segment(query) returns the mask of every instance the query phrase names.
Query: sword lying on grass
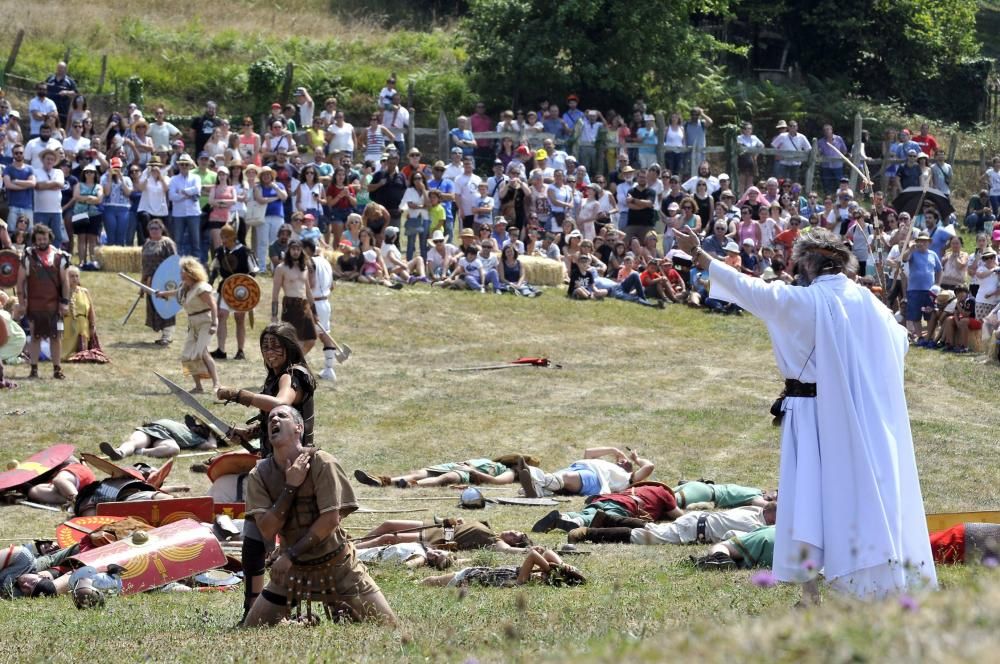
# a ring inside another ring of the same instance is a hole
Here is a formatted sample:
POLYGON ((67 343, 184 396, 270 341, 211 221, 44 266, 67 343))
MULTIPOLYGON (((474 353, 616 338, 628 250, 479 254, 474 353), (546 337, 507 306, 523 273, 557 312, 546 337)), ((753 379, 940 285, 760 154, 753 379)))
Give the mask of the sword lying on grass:
POLYGON ((154 372, 158 379, 166 385, 174 395, 195 412, 202 421, 222 440, 236 440, 248 451, 255 454, 260 451, 235 434, 235 426, 227 424, 202 405, 194 396, 172 381, 158 373, 154 372))
POLYGON ((562 365, 551 362, 548 358, 544 358, 522 357, 510 362, 502 364, 481 366, 454 368, 449 368, 448 371, 453 372, 481 371, 531 367, 552 368, 561 369, 562 365))

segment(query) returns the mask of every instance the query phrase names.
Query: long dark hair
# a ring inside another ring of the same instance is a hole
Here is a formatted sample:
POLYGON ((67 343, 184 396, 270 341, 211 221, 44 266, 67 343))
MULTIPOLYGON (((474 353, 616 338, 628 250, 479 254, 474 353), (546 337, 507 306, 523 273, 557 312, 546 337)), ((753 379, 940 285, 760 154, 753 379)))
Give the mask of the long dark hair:
POLYGON ((275 336, 284 349, 286 356, 286 364, 278 372, 268 367, 268 377, 269 381, 277 375, 283 373, 290 367, 295 364, 308 368, 304 353, 299 341, 294 327, 286 321, 267 325, 262 331, 260 337, 260 344, 262 345, 264 337, 268 335, 275 336))
POLYGON ((283 261, 287 267, 297 267, 303 272, 307 271, 307 266, 306 262, 305 251, 300 240, 291 240, 288 244, 283 261), (292 258, 291 253, 291 248, 297 246, 300 250, 300 254, 297 260, 292 258))

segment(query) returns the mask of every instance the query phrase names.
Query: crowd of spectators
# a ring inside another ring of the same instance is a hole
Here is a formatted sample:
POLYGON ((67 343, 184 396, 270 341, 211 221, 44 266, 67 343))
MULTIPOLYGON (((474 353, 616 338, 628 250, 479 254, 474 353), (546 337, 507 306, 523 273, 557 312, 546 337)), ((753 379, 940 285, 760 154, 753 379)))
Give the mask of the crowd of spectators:
MULTIPOLYGON (((390 77, 364 127, 352 126, 332 96, 318 105, 305 87, 294 90, 294 103, 273 105, 260 134, 251 116, 234 129, 212 101, 187 127, 168 123, 166 109, 129 107, 100 122, 61 63, 29 102, 27 127, 5 99, 1 103, 3 181, 11 223, 0 238, 7 246, 22 246, 31 224, 44 222, 55 231, 55 243, 77 254, 81 269, 94 269, 97 243, 128 246, 145 241, 150 220, 162 218, 181 253, 206 260, 220 244, 220 228, 232 225, 264 271, 279 264, 290 241, 303 238, 340 253, 334 261, 335 277, 397 288, 419 283, 484 292, 538 295, 518 257, 531 256, 563 265, 568 296, 579 299, 617 298, 652 306, 681 303, 715 312, 739 314, 735 307, 708 297, 708 275, 691 268, 690 257, 673 247, 674 230, 685 225, 704 236, 704 249, 745 273, 767 280, 796 281, 791 248, 798 234, 818 225, 836 231, 849 243, 859 263, 858 277, 878 289, 909 327, 915 344, 965 351, 969 328, 989 317, 1000 300, 995 253, 1000 241, 1000 157, 982 177, 987 188, 970 201, 962 224, 930 197, 911 213, 893 210, 891 202, 905 188, 928 187, 949 200, 953 170, 926 124, 913 136, 907 128, 887 132, 886 192, 873 191, 870 203, 850 189, 851 147, 826 123, 817 142, 819 187, 803 180, 803 166, 813 145, 793 120, 778 122, 771 137, 762 141, 748 122, 741 127, 736 177, 717 171, 702 156, 713 121, 702 109, 670 114, 664 135, 665 160, 657 163, 658 129, 640 100, 629 117, 582 106, 574 94, 561 107, 546 100, 528 112, 508 110, 493 118, 481 102, 450 131, 448 159, 428 158, 406 139, 411 116, 390 77), (782 150, 766 173, 759 148, 782 150), (967 252, 962 225, 977 238, 967 252), (691 177, 689 159, 697 160, 697 174, 691 177)), ((869 159, 862 144, 852 153, 863 170, 869 159)))

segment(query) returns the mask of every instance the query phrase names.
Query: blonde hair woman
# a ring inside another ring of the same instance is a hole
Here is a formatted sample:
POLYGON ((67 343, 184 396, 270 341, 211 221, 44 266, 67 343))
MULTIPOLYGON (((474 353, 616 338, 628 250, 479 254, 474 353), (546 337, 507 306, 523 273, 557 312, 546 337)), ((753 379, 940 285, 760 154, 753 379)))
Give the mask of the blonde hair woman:
POLYGON ((156 291, 154 296, 166 299, 176 295, 188 317, 187 337, 181 355, 181 361, 185 374, 191 375, 195 383, 194 393, 204 393, 201 382, 205 378, 211 378, 213 393, 219 386, 215 363, 208 350, 211 339, 217 330, 218 313, 212 287, 208 282, 208 275, 200 263, 194 257, 185 257, 180 260, 181 288, 167 291, 156 291))

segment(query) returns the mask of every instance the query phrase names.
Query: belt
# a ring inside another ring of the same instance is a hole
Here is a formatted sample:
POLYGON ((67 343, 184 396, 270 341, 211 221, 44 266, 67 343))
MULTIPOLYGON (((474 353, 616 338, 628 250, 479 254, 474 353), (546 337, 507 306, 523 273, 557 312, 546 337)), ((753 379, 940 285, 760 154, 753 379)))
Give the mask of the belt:
POLYGON ((705 543, 707 540, 706 530, 707 524, 707 515, 702 515, 698 517, 696 528, 696 543, 705 543))
POLYGON ((783 395, 786 397, 799 397, 816 398, 816 383, 807 383, 801 382, 795 379, 785 379, 785 387, 783 395))
POLYGON ((296 559, 292 561, 294 565, 307 568, 327 564, 335 564, 340 562, 346 552, 346 548, 347 540, 344 540, 336 549, 324 555, 319 558, 306 561, 296 559))
POLYGON ((212 309, 204 309, 196 312, 192 312, 188 313, 188 317, 193 316, 212 311, 210 310, 212 309))
POLYGON ((319 297, 315 297, 314 296, 313 301, 321 301, 326 300, 330 297, 328 292, 327 294, 319 297))

